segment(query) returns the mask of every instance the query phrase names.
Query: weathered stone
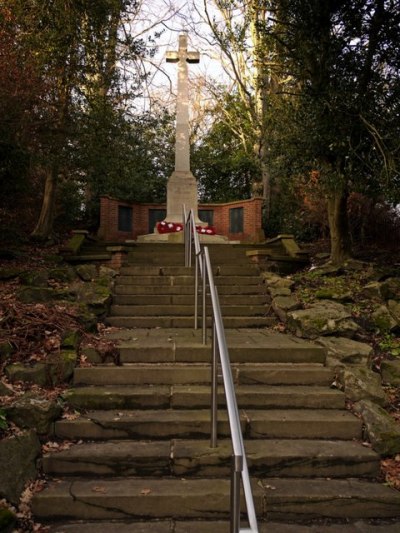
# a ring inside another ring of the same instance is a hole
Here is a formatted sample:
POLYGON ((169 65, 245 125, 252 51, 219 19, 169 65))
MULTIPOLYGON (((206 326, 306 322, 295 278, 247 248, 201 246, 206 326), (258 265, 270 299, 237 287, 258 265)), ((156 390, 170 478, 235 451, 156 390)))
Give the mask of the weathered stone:
POLYGON ((70 254, 74 254, 76 255, 86 239, 86 234, 82 233, 75 233, 69 240, 65 246, 63 250, 66 253, 70 254))
POLYGON ((47 287, 47 284, 49 276, 46 270, 40 271, 26 271, 20 274, 20 279, 23 284, 32 287, 47 287))
POLYGON ((328 335, 339 335, 352 338, 360 327, 351 319, 351 313, 341 304, 327 300, 323 300, 303 310, 297 310, 288 312, 288 328, 299 337, 312 338, 328 335))
POLYGON ((20 276, 23 271, 19 268, 13 267, 3 267, 1 268, 0 269, 0 280, 4 281, 14 279, 20 276))
POLYGON ((69 330, 64 332, 63 333, 61 343, 61 347, 64 348, 71 348, 76 349, 78 346, 80 341, 81 335, 79 330, 69 330))
POLYGON ((377 281, 373 281, 364 286, 362 290, 362 295, 367 298, 371 299, 378 300, 382 299, 381 287, 381 283, 377 281))
POLYGON ((368 436, 374 450, 381 455, 394 455, 400 453, 400 425, 381 407, 369 400, 361 400, 354 405, 355 411, 360 414, 364 422, 368 436))
POLYGON ((49 385, 55 386, 68 381, 72 378, 77 361, 77 354, 75 349, 64 349, 46 362, 47 368, 47 381, 49 385))
POLYGON ((101 265, 99 269, 99 277, 105 278, 112 279, 116 277, 118 273, 115 269, 101 265))
POLYGON ((111 292, 108 287, 95 283, 89 283, 85 284, 74 285, 77 297, 77 301, 86 305, 90 312, 94 313, 97 316, 105 315, 108 311, 109 306, 111 302, 111 292))
POLYGON ((393 317, 386 305, 380 305, 372 314, 372 319, 375 326, 379 331, 383 333, 395 330, 398 326, 396 321, 393 317))
POLYGON ((344 271, 342 267, 333 265, 331 263, 327 263, 327 264, 319 266, 315 269, 313 271, 314 274, 323 277, 338 276, 344 273, 344 271))
POLYGON ((274 273, 270 272, 262 272, 261 277, 265 280, 265 284, 270 288, 275 288, 273 289, 282 288, 292 288, 294 285, 294 281, 288 278, 284 278, 274 273))
POLYGON ((382 295, 385 300, 395 300, 400 301, 400 278, 388 278, 382 283, 381 287, 381 291, 382 295))
POLYGON ((273 299, 272 304, 272 308, 276 314, 282 322, 286 322, 287 318, 287 312, 298 309, 302 306, 297 299, 293 296, 278 296, 273 299))
POLYGON ((48 302, 57 298, 59 294, 56 290, 46 287, 21 287, 17 292, 17 297, 21 302, 26 303, 39 303, 48 302))
MULTIPOLYGON (((0 496, 5 498, 13 504, 17 504, 26 482, 35 478, 37 474, 36 464, 35 463, 41 449, 39 440, 33 431, 29 431, 17 436, 4 439, 0 441, 0 496)), ((3 530, 0 526, 2 532, 3 530)))
POLYGON ((28 428, 33 429, 40 434, 46 434, 50 431, 52 423, 59 417, 62 411, 61 407, 55 402, 36 396, 31 393, 26 393, 11 405, 5 408, 8 418, 17 425, 22 428, 28 428))
POLYGON ((383 360, 381 364, 381 369, 382 381, 393 386, 400 386, 400 360, 398 359, 393 361, 387 360, 383 360))
POLYGON ((97 332, 97 326, 98 320, 96 315, 88 309, 88 307, 84 304, 78 304, 76 308, 76 318, 82 325, 86 331, 91 332, 97 332))
POLYGON ((336 301, 341 302, 349 302, 353 301, 353 294, 349 291, 345 291, 341 292, 336 290, 332 288, 325 288, 319 290, 315 292, 315 297, 318 299, 324 299, 336 301))
POLYGON ((10 365, 5 368, 5 373, 9 380, 13 383, 19 381, 34 383, 38 385, 42 386, 46 385, 47 381, 47 371, 45 363, 38 363, 32 367, 28 367, 20 363, 15 363, 10 365))
POLYGON ((291 296, 292 292, 290 288, 282 287, 278 287, 276 288, 272 287, 268 287, 268 293, 272 296, 270 297, 274 298, 278 296, 291 296))
POLYGON ((393 318, 396 322, 398 327, 400 328, 400 301, 390 300, 387 303, 387 305, 388 309, 393 318))
POLYGON ((58 267, 60 268, 55 268, 50 270, 49 273, 49 278, 57 281, 64 282, 69 282, 73 281, 76 277, 75 273, 73 268, 69 267, 58 267))
POLYGON ((76 272, 80 278, 84 281, 91 281, 97 277, 97 269, 95 265, 93 264, 82 264, 75 267, 76 272))
POLYGON ((387 398, 381 386, 381 376, 364 367, 357 367, 355 368, 346 368, 343 372, 343 381, 345 393, 347 398, 353 401, 366 400, 371 400, 381 405, 385 405, 387 402, 387 398))
POLYGON ((327 348, 327 362, 329 365, 329 360, 335 360, 341 363, 350 364, 367 364, 368 361, 373 352, 373 348, 368 344, 355 341, 347 338, 339 337, 318 337, 317 343, 327 348))
POLYGON ((328 260, 330 258, 330 254, 327 252, 323 252, 315 254, 315 259, 320 260, 328 260))

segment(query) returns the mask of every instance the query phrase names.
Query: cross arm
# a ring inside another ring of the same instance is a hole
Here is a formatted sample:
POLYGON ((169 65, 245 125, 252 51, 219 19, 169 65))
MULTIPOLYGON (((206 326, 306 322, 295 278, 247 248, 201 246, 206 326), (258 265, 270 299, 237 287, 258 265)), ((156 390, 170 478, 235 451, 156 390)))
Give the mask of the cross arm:
POLYGON ((178 53, 173 51, 167 51, 166 54, 166 61, 171 63, 175 63, 179 62, 179 58, 180 60, 178 53))
POLYGON ((199 52, 188 52, 187 55, 186 61, 189 63, 193 64, 201 62, 200 61, 200 56, 199 52))

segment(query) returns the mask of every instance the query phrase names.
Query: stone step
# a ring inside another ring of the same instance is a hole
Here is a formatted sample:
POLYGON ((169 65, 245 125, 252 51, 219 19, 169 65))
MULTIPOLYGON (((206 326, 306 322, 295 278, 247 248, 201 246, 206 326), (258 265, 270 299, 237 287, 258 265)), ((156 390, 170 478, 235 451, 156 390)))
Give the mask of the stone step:
MULTIPOLYGON (((170 385, 209 384, 211 378, 210 365, 204 364, 152 364, 139 363, 114 366, 76 367, 74 374, 74 385, 116 385, 163 384, 170 385)), ((317 364, 255 364, 247 363, 245 364, 234 364, 232 368, 233 380, 237 384, 302 385, 330 385, 334 378, 334 370, 317 364)))
MULTIPOLYGON (((145 275, 141 276, 121 275, 116 280, 116 285, 148 285, 161 287, 166 286, 194 286, 195 280, 193 275, 166 275, 162 276, 158 275, 145 275)), ((262 285, 262 279, 257 275, 249 275, 235 276, 221 275, 214 278, 215 283, 218 287, 224 285, 262 285)))
MULTIPOLYGON (((166 408, 181 409, 206 408, 210 406, 210 386, 192 385, 175 385, 171 386, 163 385, 139 385, 135 386, 100 386, 78 387, 63 392, 63 397, 74 409, 145 409, 166 408)), ((294 408, 343 409, 345 405, 345 398, 343 393, 338 390, 315 386, 302 386, 238 385, 235 390, 239 408, 294 408)), ((225 406, 225 395, 221 386, 218 393, 218 401, 220 406, 225 406)))
MULTIPOLYGON (((108 316, 105 321, 107 325, 115 327, 128 328, 194 328, 194 316, 137 316, 133 317, 123 316, 108 316)), ((259 316, 250 317, 248 316, 231 316, 223 317, 223 321, 225 328, 262 328, 270 327, 276 324, 277 320, 275 317, 259 316)), ((211 316, 207 320, 207 327, 211 327, 212 323, 211 316)), ((201 327, 202 322, 199 318, 199 326, 201 327)))
MULTIPOLYGON (((166 316, 174 316, 193 317, 194 311, 194 305, 178 305, 174 304, 164 305, 112 305, 110 309, 111 316, 129 317, 142 316, 153 316, 157 317, 166 316)), ((242 317, 259 316, 265 316, 268 309, 265 305, 233 305, 227 306, 221 305, 221 313, 224 318, 236 316, 242 317)), ((212 308, 208 304, 207 309, 207 314, 211 315, 212 308)))
MULTIPOLYGON (((193 521, 179 520, 150 521, 140 522, 134 521, 90 522, 84 521, 64 523, 51 527, 48 533, 133 533, 188 533, 230 533, 230 525, 228 521, 197 520, 193 521)), ((399 533, 398 522, 380 519, 379 524, 371 521, 359 520, 348 522, 326 523, 325 519, 323 523, 311 523, 307 525, 266 521, 258 522, 259 533, 399 533)))
MULTIPOLYGON (((167 276, 194 275, 194 265, 190 268, 183 266, 156 266, 136 265, 132 264, 130 265, 124 265, 120 270, 120 275, 137 276, 146 276, 150 275, 155 276, 167 276)), ((244 276, 259 275, 259 268, 255 265, 250 264, 238 265, 227 264, 225 262, 222 264, 213 264, 213 273, 216 278, 221 275, 236 276, 244 276)))
MULTIPOLYGON (((34 495, 32 503, 33 514, 40 520, 57 519, 109 520, 116 519, 126 520, 133 519, 197 518, 208 519, 228 518, 229 514, 229 504, 230 484, 228 480, 214 479, 179 480, 173 479, 119 478, 86 481, 78 480, 51 482, 45 490, 34 495)), ((254 479, 253 490, 256 512, 260 521, 268 517, 269 520, 307 520, 319 518, 347 519, 400 517, 400 493, 390 488, 367 481, 356 479, 339 480, 315 479, 291 479, 265 478, 259 484, 254 479)))
MULTIPOLYGON (((175 476, 180 477, 197 476, 224 477, 230 474, 232 452, 230 440, 218 440, 218 448, 210 448, 209 441, 172 439, 165 441, 137 441, 133 440, 81 443, 61 452, 43 456, 42 462, 44 472, 49 475, 60 476, 135 476, 175 476)), ((312 440, 266 440, 261 439, 245 441, 248 464, 251 475, 313 478, 318 477, 375 477, 379 474, 380 460, 376 453, 357 442, 347 441, 312 440)))
MULTIPOLYGON (((144 285, 140 284, 132 285, 121 285, 117 284, 114 288, 114 294, 133 295, 194 295, 194 284, 178 286, 162 285, 162 291, 160 286, 144 285)), ((218 285, 218 295, 232 295, 239 296, 241 295, 266 294, 266 287, 262 284, 257 285, 238 285, 234 286, 228 285, 218 285)))
MULTIPOLYGON (((55 423, 55 434, 57 438, 96 440, 137 438, 142 439, 152 439, 208 437, 210 432, 210 410, 175 410, 122 410, 90 411, 75 420, 60 420, 55 423)), ((361 438, 361 421, 349 412, 344 410, 310 409, 271 409, 269 410, 242 410, 240 415, 242 430, 248 438, 264 438, 333 439, 348 440, 361 438)), ((218 430, 220 436, 229 436, 229 427, 226 411, 219 411, 218 430)))
MULTIPOLYGON (((113 297, 113 303, 119 305, 132 305, 136 306, 149 305, 185 305, 194 306, 194 294, 193 291, 191 293, 186 295, 172 294, 148 294, 144 295, 120 294, 115 294, 113 297)), ((231 295, 220 295, 219 299, 222 306, 233 305, 241 305, 245 303, 248 305, 267 305, 267 294, 261 294, 239 295, 233 294, 231 295)))
MULTIPOLYGON (((211 359, 211 343, 204 345, 194 343, 181 345, 175 342, 173 336, 161 343, 153 339, 142 339, 133 337, 134 341, 124 340, 116 341, 118 346, 120 363, 140 363, 169 362, 208 363, 211 359)), ((252 362, 263 363, 325 363, 325 352, 323 348, 315 345, 295 345, 285 344, 281 347, 272 345, 268 346, 259 345, 230 346, 228 338, 229 355, 232 363, 248 363, 252 362)), ((82 347, 83 352, 90 363, 103 363, 102 355, 92 347, 82 347)))

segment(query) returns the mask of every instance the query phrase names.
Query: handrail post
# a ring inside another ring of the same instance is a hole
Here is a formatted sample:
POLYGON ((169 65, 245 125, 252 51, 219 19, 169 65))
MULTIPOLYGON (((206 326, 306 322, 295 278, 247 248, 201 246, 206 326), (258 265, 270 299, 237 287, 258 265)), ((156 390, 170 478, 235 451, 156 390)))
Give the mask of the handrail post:
POLYGON ((215 321, 213 321, 212 332, 212 372, 211 381, 212 379, 211 388, 211 437, 210 448, 217 448, 217 435, 218 413, 218 347, 216 335, 216 330, 215 321))
POLYGON ((199 277, 199 258, 197 254, 195 256, 195 296, 194 323, 194 329, 197 330, 198 328, 198 299, 199 277))
POLYGON ((240 484, 242 468, 242 457, 233 455, 232 458, 231 486, 230 502, 231 506, 230 515, 231 515, 230 528, 230 533, 239 533, 240 529, 240 484))
POLYGON ((203 276, 202 299, 202 309, 203 315, 202 319, 203 331, 203 345, 206 345, 207 341, 207 325, 206 321, 207 321, 206 298, 207 275, 206 266, 206 259, 204 253, 202 254, 203 276))

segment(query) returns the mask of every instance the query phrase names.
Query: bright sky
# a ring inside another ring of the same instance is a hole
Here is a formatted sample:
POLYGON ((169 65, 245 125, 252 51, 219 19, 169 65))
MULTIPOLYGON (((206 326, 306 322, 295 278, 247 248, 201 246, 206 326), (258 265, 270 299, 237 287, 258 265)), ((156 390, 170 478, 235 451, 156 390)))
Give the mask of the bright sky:
MULTIPOLYGON (((200 65, 190 65, 189 74, 192 84, 192 92, 199 92, 205 78, 216 77, 220 80, 223 75, 218 51, 211 46, 208 26, 201 20, 204 16, 204 0, 189 0, 185 1, 163 0, 142 0, 139 18, 141 22, 135 21, 132 33, 137 37, 148 40, 154 37, 158 50, 154 58, 149 59, 142 64, 143 71, 149 74, 148 92, 144 96, 142 102, 145 109, 149 109, 151 98, 155 97, 165 105, 173 105, 175 101, 175 94, 177 71, 176 64, 166 63, 165 57, 166 50, 177 50, 179 32, 188 31, 189 49, 200 51, 201 57, 200 65)), ((152 41, 148 41, 150 49, 152 41)), ((192 96, 196 101, 196 95, 192 96)))

